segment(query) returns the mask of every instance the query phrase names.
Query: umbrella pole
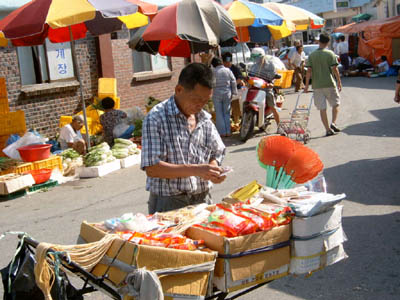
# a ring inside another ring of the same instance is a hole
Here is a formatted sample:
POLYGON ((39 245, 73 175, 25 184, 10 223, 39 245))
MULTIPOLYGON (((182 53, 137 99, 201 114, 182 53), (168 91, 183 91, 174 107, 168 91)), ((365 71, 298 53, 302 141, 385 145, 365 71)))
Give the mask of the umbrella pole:
MULTIPOLYGON (((246 64, 245 53, 243 42, 241 42, 241 46, 243 58, 243 63, 246 64)), ((241 38, 242 40, 242 27, 239 27, 240 31, 241 38)))
POLYGON ((84 118, 84 122, 86 133, 85 135, 87 144, 87 148, 90 149, 90 138, 88 125, 86 111, 86 107, 84 98, 83 93, 83 88, 81 79, 80 75, 80 71, 76 59, 76 55, 74 39, 72 33, 72 31, 71 26, 68 26, 69 30, 71 46, 71 47, 74 69, 76 71, 76 75, 79 82, 80 90, 80 98, 81 98, 83 114, 84 118))

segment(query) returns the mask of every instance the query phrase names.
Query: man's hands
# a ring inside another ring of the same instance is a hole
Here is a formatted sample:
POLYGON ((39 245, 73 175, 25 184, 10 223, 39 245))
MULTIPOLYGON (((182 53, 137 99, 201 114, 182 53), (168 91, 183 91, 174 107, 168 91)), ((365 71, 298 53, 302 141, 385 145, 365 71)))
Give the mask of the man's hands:
POLYGON ((338 81, 337 84, 337 88, 340 93, 342 90, 342 86, 341 81, 338 81))
POLYGON ((205 164, 197 165, 196 168, 196 175, 205 180, 209 180, 214 183, 219 184, 217 183, 221 183, 225 180, 226 176, 220 176, 220 175, 223 171, 223 169, 217 165, 211 162, 210 164, 205 164))

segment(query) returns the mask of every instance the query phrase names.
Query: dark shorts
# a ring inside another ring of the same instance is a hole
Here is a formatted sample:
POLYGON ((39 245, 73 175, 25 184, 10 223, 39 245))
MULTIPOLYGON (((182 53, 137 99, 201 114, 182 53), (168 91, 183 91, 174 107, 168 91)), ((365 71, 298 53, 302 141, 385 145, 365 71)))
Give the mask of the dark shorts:
POLYGON ((162 196, 152 193, 150 193, 148 204, 148 208, 149 214, 153 214, 156 212, 164 212, 168 211, 182 208, 190 205, 194 205, 203 203, 212 204, 211 196, 208 190, 207 192, 196 194, 183 194, 171 196, 162 196))

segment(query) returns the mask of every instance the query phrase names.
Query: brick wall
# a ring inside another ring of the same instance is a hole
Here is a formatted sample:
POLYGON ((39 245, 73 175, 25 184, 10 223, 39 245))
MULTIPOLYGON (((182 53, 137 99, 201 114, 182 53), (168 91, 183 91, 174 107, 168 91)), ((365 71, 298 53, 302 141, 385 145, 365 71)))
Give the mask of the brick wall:
MULTIPOLYGON (((39 90, 29 97, 21 91, 21 82, 18 64, 17 52, 15 47, 9 47, 5 48, 0 48, 0 76, 6 78, 9 103, 11 111, 23 110, 25 113, 27 128, 33 128, 37 130, 41 133, 51 137, 57 133, 60 115, 72 115, 81 109, 80 92, 78 87, 65 89, 60 88, 49 90, 39 90)), ((97 92, 98 73, 95 42, 93 37, 89 37, 75 42, 76 48, 77 59, 83 84, 83 88, 84 98, 89 102, 97 92)))
POLYGON ((112 44, 114 63, 115 75, 117 79, 117 91, 121 101, 121 108, 127 108, 137 106, 144 108, 145 100, 150 96, 163 100, 169 98, 174 93, 174 89, 178 79, 180 72, 184 65, 184 58, 171 58, 172 76, 168 77, 141 81, 137 81, 134 79, 132 51, 127 45, 129 36, 127 32, 118 32, 118 39, 113 39, 112 44))

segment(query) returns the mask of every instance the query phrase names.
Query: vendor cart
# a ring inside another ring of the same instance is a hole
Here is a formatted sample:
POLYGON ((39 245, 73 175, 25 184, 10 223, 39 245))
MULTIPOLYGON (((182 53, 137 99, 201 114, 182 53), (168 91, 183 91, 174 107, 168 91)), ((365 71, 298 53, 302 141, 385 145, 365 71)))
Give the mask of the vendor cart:
MULTIPOLYGON (((73 261, 70 260, 67 254, 58 252, 50 248, 46 254, 57 257, 56 263, 51 266, 56 274, 55 283, 51 291, 52 296, 54 300, 80 300, 84 299, 84 295, 98 291, 103 293, 112 299, 121 300, 125 298, 113 284, 109 283, 108 276, 108 271, 101 277, 96 276, 89 272, 73 261), (82 287, 78 289, 72 286, 67 275, 74 275, 83 281, 82 287)), ((18 293, 25 293, 25 297, 28 290, 33 293, 41 293, 35 282, 35 277, 33 271, 33 260, 36 248, 40 243, 25 234, 21 234, 18 236, 20 240, 14 257, 8 266, 1 271, 5 290, 4 299, 11 299, 6 295, 12 292, 15 296, 16 288, 18 291, 15 299, 23 299, 18 297, 18 293), (32 260, 29 262, 29 255, 32 260), (30 264, 30 268, 25 266, 30 264)), ((233 294, 219 291, 215 288, 203 299, 208 300, 214 299, 218 300, 227 299, 225 300, 237 299, 246 294, 271 282, 273 280, 269 280, 255 285, 237 292, 233 294)), ((40 299, 36 298, 32 295, 33 299, 40 299)))

